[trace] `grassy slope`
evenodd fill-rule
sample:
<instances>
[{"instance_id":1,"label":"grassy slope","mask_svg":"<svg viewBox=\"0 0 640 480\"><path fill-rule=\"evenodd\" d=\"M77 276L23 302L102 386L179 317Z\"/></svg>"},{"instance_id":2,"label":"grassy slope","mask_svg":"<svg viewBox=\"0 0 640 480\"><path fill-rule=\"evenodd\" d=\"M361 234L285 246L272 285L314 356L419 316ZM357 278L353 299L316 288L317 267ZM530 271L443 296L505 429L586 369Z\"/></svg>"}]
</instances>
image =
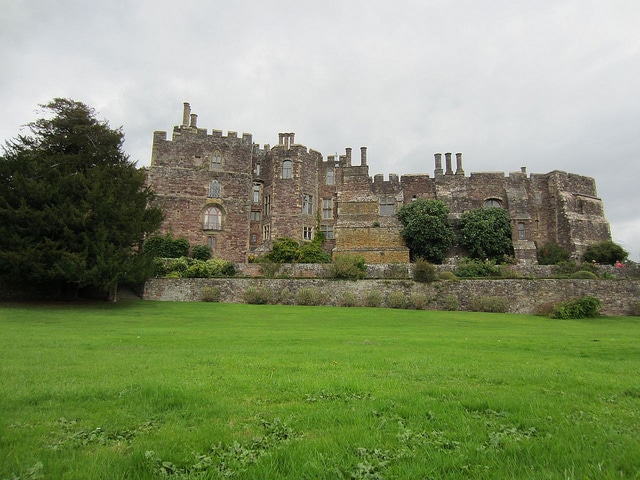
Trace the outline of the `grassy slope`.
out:
<instances>
[{"instance_id":1,"label":"grassy slope","mask_svg":"<svg viewBox=\"0 0 640 480\"><path fill-rule=\"evenodd\" d=\"M153 478L162 468L176 478L201 469L205 479L232 472L246 478L634 478L640 470L640 318L563 321L519 315L353 308L260 306L229 304L126 302L119 305L59 306L0 306L0 377L0 478L126 478Z\"/></svg>"}]
</instances>

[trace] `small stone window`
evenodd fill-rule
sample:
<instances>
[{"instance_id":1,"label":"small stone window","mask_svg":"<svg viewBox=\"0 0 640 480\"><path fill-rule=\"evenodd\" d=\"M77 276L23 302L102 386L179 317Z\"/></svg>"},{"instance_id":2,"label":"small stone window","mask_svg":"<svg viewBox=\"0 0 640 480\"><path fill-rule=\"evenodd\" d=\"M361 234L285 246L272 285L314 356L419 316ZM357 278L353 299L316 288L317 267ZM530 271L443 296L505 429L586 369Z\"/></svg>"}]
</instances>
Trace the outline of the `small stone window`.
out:
<instances>
[{"instance_id":1,"label":"small stone window","mask_svg":"<svg viewBox=\"0 0 640 480\"><path fill-rule=\"evenodd\" d=\"M261 212L259 211L251 211L251 217L250 215L251 221L260 221L261 219Z\"/></svg>"},{"instance_id":2,"label":"small stone window","mask_svg":"<svg viewBox=\"0 0 640 480\"><path fill-rule=\"evenodd\" d=\"M303 240L309 241L313 240L313 229L314 228L305 226L304 228L303 226Z\"/></svg>"},{"instance_id":3,"label":"small stone window","mask_svg":"<svg viewBox=\"0 0 640 480\"><path fill-rule=\"evenodd\" d=\"M264 216L269 216L271 212L271 197L270 195L266 195L264 198Z\"/></svg>"},{"instance_id":4,"label":"small stone window","mask_svg":"<svg viewBox=\"0 0 640 480\"><path fill-rule=\"evenodd\" d=\"M220 181L213 179L209 185L208 193L208 197L211 198L220 198L221 194L221 186L219 182Z\"/></svg>"},{"instance_id":5,"label":"small stone window","mask_svg":"<svg viewBox=\"0 0 640 480\"><path fill-rule=\"evenodd\" d=\"M334 185L335 183L335 173L333 169L328 169L326 172L326 185Z\"/></svg>"},{"instance_id":6,"label":"small stone window","mask_svg":"<svg viewBox=\"0 0 640 480\"><path fill-rule=\"evenodd\" d=\"M313 196L308 194L303 194L303 200L302 213L312 215L313 213Z\"/></svg>"},{"instance_id":7,"label":"small stone window","mask_svg":"<svg viewBox=\"0 0 640 480\"><path fill-rule=\"evenodd\" d=\"M251 243L253 244L257 243L258 236L256 236L258 235L254 233L252 234L251 235Z\"/></svg>"},{"instance_id":8,"label":"small stone window","mask_svg":"<svg viewBox=\"0 0 640 480\"><path fill-rule=\"evenodd\" d=\"M334 233L334 227L331 225L321 225L320 228L323 235L326 240L332 240L335 238Z\"/></svg>"},{"instance_id":9,"label":"small stone window","mask_svg":"<svg viewBox=\"0 0 640 480\"><path fill-rule=\"evenodd\" d=\"M210 206L205 210L204 215L203 230L222 230L222 213L221 209L216 206Z\"/></svg>"},{"instance_id":10,"label":"small stone window","mask_svg":"<svg viewBox=\"0 0 640 480\"><path fill-rule=\"evenodd\" d=\"M263 228L263 238L264 240L268 240L271 238L270 229L270 225L264 225Z\"/></svg>"},{"instance_id":11,"label":"small stone window","mask_svg":"<svg viewBox=\"0 0 640 480\"><path fill-rule=\"evenodd\" d=\"M381 216L389 216L394 215L395 211L395 198L392 196L384 196L379 198L379 212Z\"/></svg>"},{"instance_id":12,"label":"small stone window","mask_svg":"<svg viewBox=\"0 0 640 480\"><path fill-rule=\"evenodd\" d=\"M333 200L331 199L323 199L323 203L322 218L325 219L332 219L333 217Z\"/></svg>"},{"instance_id":13,"label":"small stone window","mask_svg":"<svg viewBox=\"0 0 640 480\"><path fill-rule=\"evenodd\" d=\"M292 177L292 162L289 160L285 160L282 164L282 179L291 179Z\"/></svg>"},{"instance_id":14,"label":"small stone window","mask_svg":"<svg viewBox=\"0 0 640 480\"><path fill-rule=\"evenodd\" d=\"M486 199L483 206L486 208L502 208L502 204L500 200L495 198Z\"/></svg>"},{"instance_id":15,"label":"small stone window","mask_svg":"<svg viewBox=\"0 0 640 480\"><path fill-rule=\"evenodd\" d=\"M210 165L212 169L218 169L222 167L222 155L220 151L219 150L215 150L212 155L211 158L211 163Z\"/></svg>"},{"instance_id":16,"label":"small stone window","mask_svg":"<svg viewBox=\"0 0 640 480\"><path fill-rule=\"evenodd\" d=\"M214 249L217 247L217 238L214 236L208 236L207 239L207 244L209 248Z\"/></svg>"},{"instance_id":17,"label":"small stone window","mask_svg":"<svg viewBox=\"0 0 640 480\"><path fill-rule=\"evenodd\" d=\"M526 238L526 230L525 223L521 222L520 221L517 225L518 229L518 240L525 240Z\"/></svg>"},{"instance_id":18,"label":"small stone window","mask_svg":"<svg viewBox=\"0 0 640 480\"><path fill-rule=\"evenodd\" d=\"M261 185L259 184L254 184L252 190L252 200L253 204L255 204L259 205L261 202Z\"/></svg>"}]
</instances>

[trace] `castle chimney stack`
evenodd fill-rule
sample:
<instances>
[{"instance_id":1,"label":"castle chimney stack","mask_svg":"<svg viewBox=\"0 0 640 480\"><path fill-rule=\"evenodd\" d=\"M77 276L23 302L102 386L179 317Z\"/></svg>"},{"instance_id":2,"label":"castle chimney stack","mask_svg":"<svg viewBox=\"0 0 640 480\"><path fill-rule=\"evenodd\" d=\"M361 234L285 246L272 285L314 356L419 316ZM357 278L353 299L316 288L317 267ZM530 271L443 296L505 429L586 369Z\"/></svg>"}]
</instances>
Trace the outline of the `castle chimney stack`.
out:
<instances>
[{"instance_id":1,"label":"castle chimney stack","mask_svg":"<svg viewBox=\"0 0 640 480\"><path fill-rule=\"evenodd\" d=\"M351 166L352 153L352 149L351 147L347 147L345 150L346 152L346 156L347 166Z\"/></svg>"},{"instance_id":2,"label":"castle chimney stack","mask_svg":"<svg viewBox=\"0 0 640 480\"><path fill-rule=\"evenodd\" d=\"M361 166L366 166L367 164L367 147L363 147L365 146L361 147Z\"/></svg>"},{"instance_id":3,"label":"castle chimney stack","mask_svg":"<svg viewBox=\"0 0 640 480\"><path fill-rule=\"evenodd\" d=\"M197 114L190 114L190 127L195 128L197 128Z\"/></svg>"},{"instance_id":4,"label":"castle chimney stack","mask_svg":"<svg viewBox=\"0 0 640 480\"><path fill-rule=\"evenodd\" d=\"M463 169L462 162L462 153L456 153L456 160L457 166L455 174L458 175L464 176L465 173Z\"/></svg>"},{"instance_id":5,"label":"castle chimney stack","mask_svg":"<svg viewBox=\"0 0 640 480\"><path fill-rule=\"evenodd\" d=\"M434 154L435 160L435 168L434 175L437 177L442 176L444 172L442 166L442 154L440 153L436 153Z\"/></svg>"},{"instance_id":6,"label":"castle chimney stack","mask_svg":"<svg viewBox=\"0 0 640 480\"><path fill-rule=\"evenodd\" d=\"M184 102L183 107L183 115L182 126L186 126L185 127L189 125L190 111L190 105L188 102Z\"/></svg>"},{"instance_id":7,"label":"castle chimney stack","mask_svg":"<svg viewBox=\"0 0 640 480\"><path fill-rule=\"evenodd\" d=\"M282 145L284 144L284 133L280 133L278 134L279 136L279 143L277 144Z\"/></svg>"},{"instance_id":8,"label":"castle chimney stack","mask_svg":"<svg viewBox=\"0 0 640 480\"><path fill-rule=\"evenodd\" d=\"M453 175L451 153L449 153L451 152L445 153L445 158L446 168L445 175Z\"/></svg>"},{"instance_id":9,"label":"castle chimney stack","mask_svg":"<svg viewBox=\"0 0 640 480\"><path fill-rule=\"evenodd\" d=\"M290 145L293 145L295 142L295 133L291 132L290 134L289 132L290 140Z\"/></svg>"}]
</instances>

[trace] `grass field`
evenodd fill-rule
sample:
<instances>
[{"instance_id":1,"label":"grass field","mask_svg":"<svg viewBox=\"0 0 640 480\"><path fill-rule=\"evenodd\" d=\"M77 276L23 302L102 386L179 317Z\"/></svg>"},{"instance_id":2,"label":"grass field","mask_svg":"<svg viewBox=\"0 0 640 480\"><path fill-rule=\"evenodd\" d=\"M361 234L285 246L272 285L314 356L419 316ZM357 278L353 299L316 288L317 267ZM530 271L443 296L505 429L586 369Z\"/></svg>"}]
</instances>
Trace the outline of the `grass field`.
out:
<instances>
[{"instance_id":1,"label":"grass field","mask_svg":"<svg viewBox=\"0 0 640 480\"><path fill-rule=\"evenodd\" d=\"M519 315L356 308L273 306L202 303L138 303L32 306L0 304L0 479L151 479L155 478L328 479L516 479L640 478L640 317L606 318L574 321Z\"/></svg>"}]
</instances>

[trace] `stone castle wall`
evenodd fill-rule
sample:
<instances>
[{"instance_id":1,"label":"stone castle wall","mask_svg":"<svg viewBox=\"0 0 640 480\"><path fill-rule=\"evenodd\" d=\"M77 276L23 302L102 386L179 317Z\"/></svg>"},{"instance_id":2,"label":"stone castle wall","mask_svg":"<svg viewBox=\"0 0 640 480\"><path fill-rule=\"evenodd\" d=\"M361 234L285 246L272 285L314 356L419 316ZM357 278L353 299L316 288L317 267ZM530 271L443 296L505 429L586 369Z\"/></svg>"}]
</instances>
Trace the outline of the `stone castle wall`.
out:
<instances>
[{"instance_id":1,"label":"stone castle wall","mask_svg":"<svg viewBox=\"0 0 640 480\"><path fill-rule=\"evenodd\" d=\"M378 291L383 299L391 292L403 292L407 300L414 294L422 295L428 299L427 309L444 310L455 304L459 310L470 310L473 299L493 297L506 301L510 313L534 314L552 304L584 296L593 296L602 302L601 313L607 315L630 315L636 302L640 301L640 280L625 279L607 280L525 279L441 281L430 284L422 284L406 280L375 279L355 281L346 281L322 279L263 279L236 278L228 279L149 279L145 286L143 298L147 300L166 301L201 301L205 288L214 287L220 291L220 302L243 303L243 292L250 287L268 288L285 303L293 303L296 293L303 288L313 288L322 293L327 305L339 305L346 292L351 293L357 300L359 305L363 305L368 293Z\"/></svg>"},{"instance_id":2,"label":"stone castle wall","mask_svg":"<svg viewBox=\"0 0 640 480\"><path fill-rule=\"evenodd\" d=\"M535 262L537 244L558 243L578 258L589 244L611 238L601 199L597 197L595 181L591 178L559 171L542 174L527 174L524 168L507 176L501 172L464 172L462 153L436 153L434 174L389 175L387 180L380 174L369 176L366 147L361 147L359 166L352 159L352 148L346 148L344 155L323 158L322 154L295 142L294 133L280 133L278 145L259 147L249 133L238 136L236 132L208 131L197 126L197 116L191 113L189 104L185 103L182 124L175 127L170 141L165 132L155 132L147 182L157 194L156 204L164 209L166 216L161 231L188 238L192 245L208 244L216 256L240 263L269 251L273 240L285 236L301 241L311 240L319 228L326 235L325 249L335 255L348 253L363 256L368 263L409 262L409 252L400 233L402 227L395 214L402 206L417 199L435 199L443 201L449 207L451 220L455 222L464 212L490 205L508 210L512 225L512 236L516 258L529 263ZM207 224L208 212L216 211L222 221L213 228Z\"/></svg>"}]
</instances>

